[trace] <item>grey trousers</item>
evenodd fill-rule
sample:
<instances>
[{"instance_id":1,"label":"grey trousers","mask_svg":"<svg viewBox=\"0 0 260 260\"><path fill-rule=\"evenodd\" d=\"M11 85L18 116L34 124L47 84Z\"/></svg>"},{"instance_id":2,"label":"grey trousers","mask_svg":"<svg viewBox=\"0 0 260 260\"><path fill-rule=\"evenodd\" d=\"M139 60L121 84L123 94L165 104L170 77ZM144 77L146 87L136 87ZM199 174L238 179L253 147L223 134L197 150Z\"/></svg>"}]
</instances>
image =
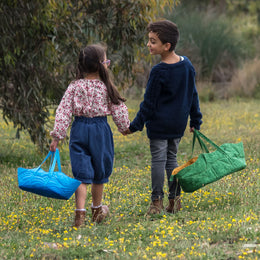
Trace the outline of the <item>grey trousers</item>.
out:
<instances>
[{"instance_id":1,"label":"grey trousers","mask_svg":"<svg viewBox=\"0 0 260 260\"><path fill-rule=\"evenodd\" d=\"M169 190L168 199L173 199L180 195L181 189L179 183L175 177L173 181L169 181L171 175L174 168L178 167L177 158L177 154L179 143L181 138L176 139L160 140L150 140L150 148L152 159L151 173L152 185L152 192L151 197L152 201L159 199L164 199L164 191L163 191L165 175L165 170L167 174L168 184Z\"/></svg>"}]
</instances>

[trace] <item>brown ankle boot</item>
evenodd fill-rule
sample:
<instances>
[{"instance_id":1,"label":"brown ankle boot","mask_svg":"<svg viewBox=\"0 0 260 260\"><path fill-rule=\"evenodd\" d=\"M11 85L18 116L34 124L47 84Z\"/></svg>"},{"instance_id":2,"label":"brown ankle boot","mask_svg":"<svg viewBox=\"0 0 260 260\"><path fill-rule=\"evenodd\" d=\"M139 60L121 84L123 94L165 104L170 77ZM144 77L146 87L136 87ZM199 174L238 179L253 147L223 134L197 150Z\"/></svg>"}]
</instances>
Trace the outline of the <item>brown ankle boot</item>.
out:
<instances>
[{"instance_id":1,"label":"brown ankle boot","mask_svg":"<svg viewBox=\"0 0 260 260\"><path fill-rule=\"evenodd\" d=\"M99 223L103 221L109 213L109 209L108 206L104 205L97 208L91 208L92 210L92 221L95 222Z\"/></svg>"},{"instance_id":2,"label":"brown ankle boot","mask_svg":"<svg viewBox=\"0 0 260 260\"><path fill-rule=\"evenodd\" d=\"M153 214L160 214L163 209L163 201L162 199L158 199L153 201L152 201L147 213L150 215Z\"/></svg>"},{"instance_id":3,"label":"brown ankle boot","mask_svg":"<svg viewBox=\"0 0 260 260\"><path fill-rule=\"evenodd\" d=\"M85 224L85 219L86 211L77 211L76 209L75 214L75 216L74 227L78 228L83 225Z\"/></svg>"},{"instance_id":4,"label":"brown ankle boot","mask_svg":"<svg viewBox=\"0 0 260 260\"><path fill-rule=\"evenodd\" d=\"M177 197L173 199L169 199L169 204L166 208L166 211L173 214L178 212L181 208L181 200L179 195L178 197Z\"/></svg>"}]
</instances>

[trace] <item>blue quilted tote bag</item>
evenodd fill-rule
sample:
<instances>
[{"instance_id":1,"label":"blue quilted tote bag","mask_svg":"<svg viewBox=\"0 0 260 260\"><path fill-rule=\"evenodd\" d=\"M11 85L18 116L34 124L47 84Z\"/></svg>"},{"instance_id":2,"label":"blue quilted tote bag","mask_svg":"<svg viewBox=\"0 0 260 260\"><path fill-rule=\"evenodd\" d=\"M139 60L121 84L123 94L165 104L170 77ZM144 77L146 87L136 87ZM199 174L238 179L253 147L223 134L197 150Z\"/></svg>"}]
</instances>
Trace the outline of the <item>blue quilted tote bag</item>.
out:
<instances>
[{"instance_id":1,"label":"blue quilted tote bag","mask_svg":"<svg viewBox=\"0 0 260 260\"><path fill-rule=\"evenodd\" d=\"M17 173L18 171L18 184L20 189L37 194L43 196L57 199L61 199L68 200L76 190L81 183L81 182L62 173L61 169L60 156L59 151L57 148L55 153L50 151L41 164L37 168L31 169L22 168L18 168ZM51 161L48 173L41 168L41 167L49 157L51 157ZM58 171L53 171L55 170L56 162L58 166Z\"/></svg>"}]
</instances>

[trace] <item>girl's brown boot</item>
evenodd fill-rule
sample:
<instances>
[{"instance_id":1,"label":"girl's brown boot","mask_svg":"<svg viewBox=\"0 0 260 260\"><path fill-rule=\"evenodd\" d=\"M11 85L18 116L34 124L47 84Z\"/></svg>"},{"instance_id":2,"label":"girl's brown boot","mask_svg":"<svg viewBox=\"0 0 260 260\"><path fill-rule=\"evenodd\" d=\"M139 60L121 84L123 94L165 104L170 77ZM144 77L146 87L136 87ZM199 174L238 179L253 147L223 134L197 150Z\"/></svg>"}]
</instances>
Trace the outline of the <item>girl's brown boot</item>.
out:
<instances>
[{"instance_id":1,"label":"girl's brown boot","mask_svg":"<svg viewBox=\"0 0 260 260\"><path fill-rule=\"evenodd\" d=\"M83 225L85 224L85 219L86 211L83 211L75 210L75 214L74 227L78 228Z\"/></svg>"},{"instance_id":2,"label":"girl's brown boot","mask_svg":"<svg viewBox=\"0 0 260 260\"><path fill-rule=\"evenodd\" d=\"M106 217L109 213L109 209L108 206L104 205L101 206L97 208L91 207L92 211L92 221L98 223L102 222Z\"/></svg>"},{"instance_id":3,"label":"girl's brown boot","mask_svg":"<svg viewBox=\"0 0 260 260\"><path fill-rule=\"evenodd\" d=\"M181 200L179 195L178 197L177 197L173 199L169 199L169 204L166 208L166 210L168 213L172 213L173 214L178 212L181 208Z\"/></svg>"}]
</instances>

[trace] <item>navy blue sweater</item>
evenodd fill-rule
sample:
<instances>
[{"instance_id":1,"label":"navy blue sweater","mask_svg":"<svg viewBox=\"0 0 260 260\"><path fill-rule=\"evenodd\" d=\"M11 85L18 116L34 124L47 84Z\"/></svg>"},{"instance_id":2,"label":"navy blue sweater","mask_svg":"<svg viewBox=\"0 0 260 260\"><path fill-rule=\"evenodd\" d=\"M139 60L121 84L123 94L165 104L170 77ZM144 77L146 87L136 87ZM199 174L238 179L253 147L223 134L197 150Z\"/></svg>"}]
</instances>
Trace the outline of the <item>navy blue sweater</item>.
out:
<instances>
[{"instance_id":1,"label":"navy blue sweater","mask_svg":"<svg viewBox=\"0 0 260 260\"><path fill-rule=\"evenodd\" d=\"M140 109L135 118L130 125L131 132L142 131L145 123L147 130L148 139L163 139L178 138L182 137L186 128L189 115L190 117L190 127L193 127L199 130L202 123L202 115L200 111L198 95L195 83L195 70L188 58L184 57L183 61L173 64L159 63L152 68L147 85L143 101L140 105Z\"/></svg>"}]
</instances>

